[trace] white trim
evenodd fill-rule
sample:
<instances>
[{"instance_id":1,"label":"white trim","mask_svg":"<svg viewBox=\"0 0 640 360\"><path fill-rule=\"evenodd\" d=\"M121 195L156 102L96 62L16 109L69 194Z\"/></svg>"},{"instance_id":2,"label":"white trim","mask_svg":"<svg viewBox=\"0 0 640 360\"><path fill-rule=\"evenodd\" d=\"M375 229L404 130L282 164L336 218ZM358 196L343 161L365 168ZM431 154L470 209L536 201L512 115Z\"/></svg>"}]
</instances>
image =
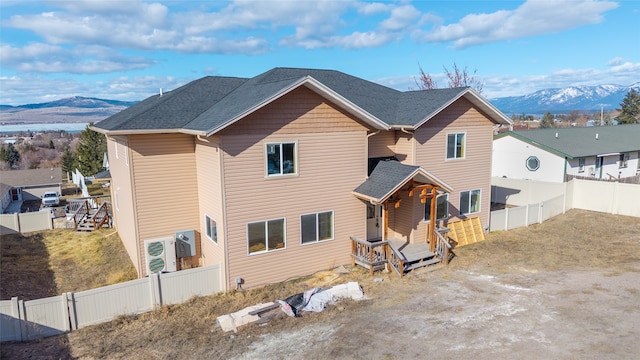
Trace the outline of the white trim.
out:
<instances>
[{"instance_id":1,"label":"white trim","mask_svg":"<svg viewBox=\"0 0 640 360\"><path fill-rule=\"evenodd\" d=\"M447 205L446 212L446 216L441 218L436 218L435 220L437 221L446 220L450 218L449 205L450 207L449 197L449 193L441 193L436 195L436 217L437 215L437 199L441 197L441 196L445 196L446 198L446 207ZM430 219L426 218L426 210L427 202L425 201L423 212L423 222L428 223L430 223Z\"/></svg>"},{"instance_id":2,"label":"white trim","mask_svg":"<svg viewBox=\"0 0 640 360\"><path fill-rule=\"evenodd\" d=\"M272 178L278 178L295 176L299 176L299 162L298 149L299 145L297 140L293 140L289 141L268 141L264 143L264 164L265 178L271 179ZM280 145L280 152L281 172L282 170L282 166L283 144L294 144L294 172L285 174L283 173L269 174L268 157L268 149L269 145Z\"/></svg>"},{"instance_id":3,"label":"white trim","mask_svg":"<svg viewBox=\"0 0 640 360\"><path fill-rule=\"evenodd\" d=\"M327 210L325 211L321 211L303 214L300 215L300 244L303 246L321 243L330 241L335 240L335 210ZM303 232L302 227L302 216L316 215L316 241L303 242L302 237ZM331 213L331 238L327 239L319 240L319 229L318 214Z\"/></svg>"},{"instance_id":4,"label":"white trim","mask_svg":"<svg viewBox=\"0 0 640 360\"><path fill-rule=\"evenodd\" d=\"M212 218L214 217L209 216L206 212L204 215L204 231L205 237L206 237L213 243L219 246L218 234L217 227L217 221ZM216 235L216 239L214 240L208 233L210 229L207 225L207 219L208 219L214 223L215 223Z\"/></svg>"},{"instance_id":5,"label":"white trim","mask_svg":"<svg viewBox=\"0 0 640 360\"><path fill-rule=\"evenodd\" d=\"M467 134L466 130L461 132L450 132L446 133L445 148L445 161L449 161L464 160L466 159L467 147L466 143L467 141ZM463 138L462 151L463 153L461 157L454 157L450 158L448 157L449 141L449 135L455 135L456 146L457 144L457 135L460 135L458 134L463 134ZM454 149L454 156L456 152L455 150L457 149Z\"/></svg>"},{"instance_id":6,"label":"white trim","mask_svg":"<svg viewBox=\"0 0 640 360\"><path fill-rule=\"evenodd\" d=\"M460 204L459 215L461 216L465 216L475 214L482 212L482 190L483 189L479 188L477 189L473 189L459 192L459 200ZM469 199L468 208L465 210L469 210L469 207L471 207L471 193L475 191L479 191L479 196L478 211L474 212L462 212L462 208L461 204L462 198L462 193L467 192L469 193Z\"/></svg>"},{"instance_id":7,"label":"white trim","mask_svg":"<svg viewBox=\"0 0 640 360\"><path fill-rule=\"evenodd\" d=\"M287 245L286 236L287 232L286 221L286 217L282 217L278 218L275 218L263 220L248 222L246 226L247 255L250 256L263 254L270 253L277 251L285 250ZM249 239L249 225L258 223L265 223L265 250L252 253L250 252ZM278 248L271 250L266 249L268 244L268 222L273 221L278 220L283 220L283 241L284 245L282 248Z\"/></svg>"}]
</instances>

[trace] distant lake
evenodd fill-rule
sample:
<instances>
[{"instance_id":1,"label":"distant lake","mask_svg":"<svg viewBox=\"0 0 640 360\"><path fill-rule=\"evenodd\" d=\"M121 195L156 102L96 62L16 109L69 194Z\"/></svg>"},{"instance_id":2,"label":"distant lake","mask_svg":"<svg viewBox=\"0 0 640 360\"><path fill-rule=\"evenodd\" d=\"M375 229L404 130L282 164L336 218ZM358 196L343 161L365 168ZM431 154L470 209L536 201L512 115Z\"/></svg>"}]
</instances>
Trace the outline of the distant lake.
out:
<instances>
[{"instance_id":1,"label":"distant lake","mask_svg":"<svg viewBox=\"0 0 640 360\"><path fill-rule=\"evenodd\" d=\"M45 123L43 124L18 124L0 125L0 133L15 133L23 131L39 132L52 131L59 131L63 130L69 133L75 133L83 131L89 123Z\"/></svg>"}]
</instances>

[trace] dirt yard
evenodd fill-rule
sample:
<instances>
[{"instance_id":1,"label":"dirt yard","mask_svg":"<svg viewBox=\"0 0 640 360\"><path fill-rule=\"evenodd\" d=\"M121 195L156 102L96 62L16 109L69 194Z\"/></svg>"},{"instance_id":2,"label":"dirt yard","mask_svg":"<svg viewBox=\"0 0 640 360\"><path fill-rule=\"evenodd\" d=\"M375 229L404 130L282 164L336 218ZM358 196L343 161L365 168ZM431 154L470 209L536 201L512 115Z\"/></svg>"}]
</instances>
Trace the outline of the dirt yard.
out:
<instances>
[{"instance_id":1,"label":"dirt yard","mask_svg":"<svg viewBox=\"0 0 640 360\"><path fill-rule=\"evenodd\" d=\"M485 242L456 249L457 256L449 266L431 271L422 268L401 279L395 274L376 273L373 278L358 267L343 275L327 272L308 278L258 289L196 299L184 304L133 317L122 317L110 323L82 329L63 336L22 344L2 344L2 358L151 359L402 359L424 358L437 359L636 359L640 350L640 219L574 210L539 225L507 232L491 233ZM358 281L370 299L361 302L345 301L318 314L305 314L299 318L278 317L263 325L249 325L234 333L224 333L216 326L215 317L261 302L272 301L312 287L354 281Z\"/></svg>"}]
</instances>

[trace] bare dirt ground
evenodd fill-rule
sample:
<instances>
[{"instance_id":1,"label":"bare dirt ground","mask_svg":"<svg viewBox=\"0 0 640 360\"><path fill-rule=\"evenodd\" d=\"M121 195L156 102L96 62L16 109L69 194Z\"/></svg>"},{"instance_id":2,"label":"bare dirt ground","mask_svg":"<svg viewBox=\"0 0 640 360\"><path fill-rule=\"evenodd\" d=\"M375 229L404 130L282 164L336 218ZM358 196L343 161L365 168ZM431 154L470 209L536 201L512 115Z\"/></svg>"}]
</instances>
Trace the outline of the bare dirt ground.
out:
<instances>
[{"instance_id":1,"label":"bare dirt ground","mask_svg":"<svg viewBox=\"0 0 640 360\"><path fill-rule=\"evenodd\" d=\"M449 266L434 271L418 270L401 279L395 274L376 273L373 278L357 267L344 276L326 272L309 278L247 291L195 299L187 303L136 316L118 318L113 322L79 330L66 335L23 344L2 344L2 358L153 359L396 359L410 358L451 359L636 359L640 350L640 219L574 210L544 223L511 231L490 234L485 242L455 249L457 256ZM223 333L215 324L216 317L257 303L280 299L311 287L342 283L357 280L371 299L359 302L344 301L320 314L305 314L299 318L278 317L263 325L249 325L234 333Z\"/></svg>"}]
</instances>

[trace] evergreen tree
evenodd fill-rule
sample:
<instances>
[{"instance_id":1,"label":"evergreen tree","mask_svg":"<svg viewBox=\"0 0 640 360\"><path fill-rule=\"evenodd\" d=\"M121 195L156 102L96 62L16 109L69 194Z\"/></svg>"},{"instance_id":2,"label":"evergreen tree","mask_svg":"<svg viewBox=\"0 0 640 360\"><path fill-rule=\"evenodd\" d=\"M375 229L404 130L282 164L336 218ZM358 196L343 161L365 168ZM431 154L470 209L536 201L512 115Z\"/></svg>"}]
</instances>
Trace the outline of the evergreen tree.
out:
<instances>
[{"instance_id":1,"label":"evergreen tree","mask_svg":"<svg viewBox=\"0 0 640 360\"><path fill-rule=\"evenodd\" d=\"M1 149L0 154L0 159L8 163L10 167L12 167L16 165L20 162L20 155L18 151L14 146L12 143L9 143L5 149L4 145Z\"/></svg>"},{"instance_id":2,"label":"evergreen tree","mask_svg":"<svg viewBox=\"0 0 640 360\"><path fill-rule=\"evenodd\" d=\"M640 92L632 88L627 94L620 105L621 107L621 113L617 119L619 123L628 124L640 123Z\"/></svg>"},{"instance_id":3,"label":"evergreen tree","mask_svg":"<svg viewBox=\"0 0 640 360\"><path fill-rule=\"evenodd\" d=\"M104 154L106 151L106 137L102 134L95 132L88 127L94 124L90 123L80 134L75 159L75 167L85 176L92 176L102 170L102 165Z\"/></svg>"},{"instance_id":4,"label":"evergreen tree","mask_svg":"<svg viewBox=\"0 0 640 360\"><path fill-rule=\"evenodd\" d=\"M539 127L542 128L549 128L553 127L554 123L554 119L552 114L548 112L546 112L541 119Z\"/></svg>"},{"instance_id":5,"label":"evergreen tree","mask_svg":"<svg viewBox=\"0 0 640 360\"><path fill-rule=\"evenodd\" d=\"M67 146L61 158L61 165L62 169L65 173L69 173L74 171L74 156L69 147Z\"/></svg>"}]
</instances>

